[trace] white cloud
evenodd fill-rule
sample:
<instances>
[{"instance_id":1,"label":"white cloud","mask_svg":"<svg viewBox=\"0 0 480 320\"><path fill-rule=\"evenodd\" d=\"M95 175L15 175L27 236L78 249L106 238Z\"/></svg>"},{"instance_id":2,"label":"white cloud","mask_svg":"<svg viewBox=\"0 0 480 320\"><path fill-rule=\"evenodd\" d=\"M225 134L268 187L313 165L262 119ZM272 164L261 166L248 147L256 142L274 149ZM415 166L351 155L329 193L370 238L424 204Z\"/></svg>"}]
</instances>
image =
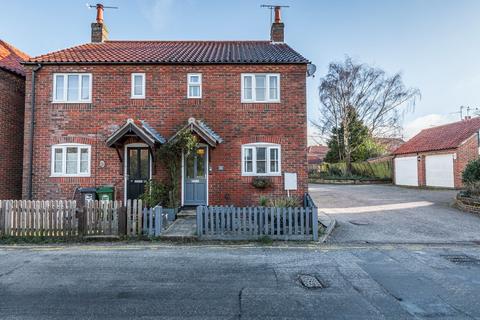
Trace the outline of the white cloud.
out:
<instances>
[{"instance_id":1,"label":"white cloud","mask_svg":"<svg viewBox=\"0 0 480 320\"><path fill-rule=\"evenodd\" d=\"M448 115L434 114L430 114L418 118L404 125L404 135L406 139L410 139L424 129L432 127L437 126L456 121L458 121L458 116Z\"/></svg>"},{"instance_id":2,"label":"white cloud","mask_svg":"<svg viewBox=\"0 0 480 320\"><path fill-rule=\"evenodd\" d=\"M152 26L154 30L158 32L163 31L167 27L168 27L171 22L173 8L174 2L173 0L155 0L152 5L147 7L142 10L145 16Z\"/></svg>"}]
</instances>

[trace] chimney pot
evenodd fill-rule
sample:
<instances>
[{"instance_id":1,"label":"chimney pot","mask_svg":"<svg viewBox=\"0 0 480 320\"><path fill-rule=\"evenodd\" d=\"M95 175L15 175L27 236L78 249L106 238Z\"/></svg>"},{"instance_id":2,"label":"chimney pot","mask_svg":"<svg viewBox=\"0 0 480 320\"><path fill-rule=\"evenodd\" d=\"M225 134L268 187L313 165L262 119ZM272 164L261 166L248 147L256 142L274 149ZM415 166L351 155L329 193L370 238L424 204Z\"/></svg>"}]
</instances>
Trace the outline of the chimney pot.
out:
<instances>
[{"instance_id":1,"label":"chimney pot","mask_svg":"<svg viewBox=\"0 0 480 320\"><path fill-rule=\"evenodd\" d=\"M280 6L276 6L274 9L275 13L275 23L280 23L281 21L281 8Z\"/></svg>"},{"instance_id":2,"label":"chimney pot","mask_svg":"<svg viewBox=\"0 0 480 320\"><path fill-rule=\"evenodd\" d=\"M276 5L274 9L275 13L275 17L274 21L271 26L271 41L274 42L284 42L284 24L281 20L281 7Z\"/></svg>"},{"instance_id":3,"label":"chimney pot","mask_svg":"<svg viewBox=\"0 0 480 320\"><path fill-rule=\"evenodd\" d=\"M96 4L97 13L96 22L102 24L103 22L103 14L104 8L103 4Z\"/></svg>"},{"instance_id":4,"label":"chimney pot","mask_svg":"<svg viewBox=\"0 0 480 320\"><path fill-rule=\"evenodd\" d=\"M103 4L96 4L97 14L96 18L96 22L92 23L91 26L91 42L94 43L100 43L106 41L108 38L108 31L104 23L103 14L104 8Z\"/></svg>"}]
</instances>

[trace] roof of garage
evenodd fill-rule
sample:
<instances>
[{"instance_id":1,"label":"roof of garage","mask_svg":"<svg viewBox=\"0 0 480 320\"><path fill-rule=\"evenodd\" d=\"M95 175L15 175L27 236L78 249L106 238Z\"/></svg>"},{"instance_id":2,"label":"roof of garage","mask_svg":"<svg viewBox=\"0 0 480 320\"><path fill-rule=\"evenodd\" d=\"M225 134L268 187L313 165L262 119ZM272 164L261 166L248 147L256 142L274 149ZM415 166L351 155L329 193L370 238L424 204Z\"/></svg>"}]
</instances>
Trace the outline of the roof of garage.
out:
<instances>
[{"instance_id":1,"label":"roof of garage","mask_svg":"<svg viewBox=\"0 0 480 320\"><path fill-rule=\"evenodd\" d=\"M436 127L425 129L395 150L393 154L406 154L431 151L451 149L456 148L465 140L480 130L480 117L469 119Z\"/></svg>"}]
</instances>

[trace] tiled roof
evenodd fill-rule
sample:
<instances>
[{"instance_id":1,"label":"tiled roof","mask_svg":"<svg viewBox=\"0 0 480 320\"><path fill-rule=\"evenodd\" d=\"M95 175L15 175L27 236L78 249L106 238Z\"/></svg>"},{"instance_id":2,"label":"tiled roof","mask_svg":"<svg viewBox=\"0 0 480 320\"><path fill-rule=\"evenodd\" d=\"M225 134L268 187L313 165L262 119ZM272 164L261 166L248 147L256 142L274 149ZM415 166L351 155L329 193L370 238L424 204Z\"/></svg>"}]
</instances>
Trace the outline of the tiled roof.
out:
<instances>
[{"instance_id":1,"label":"tiled roof","mask_svg":"<svg viewBox=\"0 0 480 320\"><path fill-rule=\"evenodd\" d=\"M24 76L25 75L25 71L21 63L22 62L31 58L26 54L9 44L2 40L0 40L0 67L14 73Z\"/></svg>"},{"instance_id":2,"label":"tiled roof","mask_svg":"<svg viewBox=\"0 0 480 320\"><path fill-rule=\"evenodd\" d=\"M315 146L309 146L307 149L307 159L309 164L318 164L322 163L329 149L327 146L319 145Z\"/></svg>"},{"instance_id":3,"label":"tiled roof","mask_svg":"<svg viewBox=\"0 0 480 320\"><path fill-rule=\"evenodd\" d=\"M480 117L466 120L427 129L425 129L395 150L394 155L402 154L451 149L458 147L465 140L480 130Z\"/></svg>"},{"instance_id":4,"label":"tiled roof","mask_svg":"<svg viewBox=\"0 0 480 320\"><path fill-rule=\"evenodd\" d=\"M374 140L377 144L379 144L384 147L387 153L390 154L396 150L402 145L406 142L401 138L393 138L379 137L375 137Z\"/></svg>"},{"instance_id":5,"label":"tiled roof","mask_svg":"<svg viewBox=\"0 0 480 320\"><path fill-rule=\"evenodd\" d=\"M31 58L28 62L57 63L138 63L193 64L197 63L202 64L251 63L255 64L298 63L309 63L306 59L286 44L267 41L108 41L101 43L89 43Z\"/></svg>"}]
</instances>

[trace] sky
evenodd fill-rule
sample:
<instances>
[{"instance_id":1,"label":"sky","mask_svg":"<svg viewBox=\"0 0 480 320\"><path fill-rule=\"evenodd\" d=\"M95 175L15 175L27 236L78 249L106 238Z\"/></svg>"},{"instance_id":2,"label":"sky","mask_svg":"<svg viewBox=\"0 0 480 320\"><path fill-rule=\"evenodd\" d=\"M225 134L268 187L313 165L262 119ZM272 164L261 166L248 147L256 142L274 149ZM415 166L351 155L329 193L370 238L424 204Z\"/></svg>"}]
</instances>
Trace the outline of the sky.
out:
<instances>
[{"instance_id":1,"label":"sky","mask_svg":"<svg viewBox=\"0 0 480 320\"><path fill-rule=\"evenodd\" d=\"M275 4L290 5L281 13L285 26L285 41L317 66L316 76L307 80L307 100L309 121L317 120L319 113L318 86L322 77L327 73L329 62L338 62L349 56L359 62L382 68L389 74L400 72L406 86L418 88L423 95L414 108L403 116L404 138L410 138L424 128L459 120L460 105L480 109L480 0L274 0ZM118 10L106 9L104 16L112 40L269 40L270 22L270 12L259 5L271 2L264 0L102 0L105 6L119 6ZM33 56L65 48L90 41L90 23L95 20L95 9L87 9L87 0L18 0L12 1L0 0L2 4L0 14L0 38ZM309 144L320 140L317 132L309 125Z\"/></svg>"}]
</instances>

